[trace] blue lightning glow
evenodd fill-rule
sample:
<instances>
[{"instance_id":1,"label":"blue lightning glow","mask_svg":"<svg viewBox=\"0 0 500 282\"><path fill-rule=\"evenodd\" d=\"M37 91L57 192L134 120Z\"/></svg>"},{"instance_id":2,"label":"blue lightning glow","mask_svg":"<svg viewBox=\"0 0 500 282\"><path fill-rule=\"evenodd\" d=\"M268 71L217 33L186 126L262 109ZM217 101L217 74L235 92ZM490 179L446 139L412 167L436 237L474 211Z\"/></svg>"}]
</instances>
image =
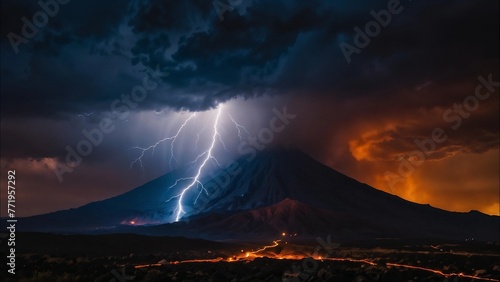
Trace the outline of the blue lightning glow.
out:
<instances>
[{"instance_id":1,"label":"blue lightning glow","mask_svg":"<svg viewBox=\"0 0 500 282\"><path fill-rule=\"evenodd\" d=\"M219 131L219 124L222 114L222 104L219 104L216 117L213 123L213 132L209 148L197 155L195 159L187 164L192 166L188 171L188 172L197 167L196 172L193 176L177 178L174 183L166 188L169 190L180 185L185 182L188 182L187 186L183 187L179 193L169 198L166 202L177 200L176 208L174 210L176 223L186 214L183 204L184 197L187 192L192 189L200 189L194 201L195 205L202 193L209 195L207 191L200 180L203 171L209 161L210 161L217 166L222 167L213 154L213 149L218 141L227 152L228 150L227 145L223 142L222 137ZM171 140L170 149L170 156L169 163L171 167L173 161L177 161L174 155L174 143L190 120L194 119L196 115L194 112L193 114L189 116L179 128L175 135L160 140L151 146L143 148L139 147L134 147L130 149L137 149L141 150L140 156L133 161L130 166L132 167L135 163L139 163L142 169L143 168L142 159L146 151L151 150L154 152L155 147L163 142ZM247 129L243 126L239 124L228 114L230 119L235 125L240 139L244 138L244 133L250 135ZM206 127L196 134L195 147L195 152L197 152L201 133L206 130Z\"/></svg>"},{"instance_id":2,"label":"blue lightning glow","mask_svg":"<svg viewBox=\"0 0 500 282\"><path fill-rule=\"evenodd\" d=\"M195 186L195 184L201 185L202 189L205 189L199 180L203 169L209 160L217 160L212 156L212 151L215 145L217 138L224 144L221 139L218 130L218 126L219 120L222 110L222 105L219 105L219 107L215 121L213 127L214 131L211 144L208 150L203 153L196 158L198 159L205 154L205 158L199 167L197 172L195 176L188 179L192 179L192 182L184 188L182 189L180 194L171 198L178 198L178 203L176 208L177 212L175 221L177 222L185 212L182 203L183 198L186 192ZM199 193L197 198L198 200Z\"/></svg>"},{"instance_id":3,"label":"blue lightning glow","mask_svg":"<svg viewBox=\"0 0 500 282\"><path fill-rule=\"evenodd\" d=\"M131 169L135 163L139 162L141 168L144 169L143 165L142 160L146 151L152 150L153 154L156 147L157 146L162 143L166 141L173 140L171 143L170 148L171 154L169 162L171 168L171 163L173 159L175 159L173 151L174 147L174 143L176 139L190 120L194 118L196 115L196 113L194 113L188 117L180 127L174 136L168 137L165 138L160 140L154 144L148 147L144 148L136 146L129 149L137 149L141 150L141 153L138 158L137 158L131 162L130 167Z\"/></svg>"},{"instance_id":4,"label":"blue lightning glow","mask_svg":"<svg viewBox=\"0 0 500 282\"><path fill-rule=\"evenodd\" d=\"M238 132L238 136L240 139L240 141L244 141L245 139L242 133L243 130L247 135L247 136L251 136L251 135L247 129L243 126L238 123L233 119L231 115L228 114L231 120L234 124Z\"/></svg>"},{"instance_id":5,"label":"blue lightning glow","mask_svg":"<svg viewBox=\"0 0 500 282\"><path fill-rule=\"evenodd\" d=\"M197 133L197 137L195 143L194 151L197 152L198 152L198 145L200 138L201 133L205 131L206 127L204 127L201 131Z\"/></svg>"}]
</instances>

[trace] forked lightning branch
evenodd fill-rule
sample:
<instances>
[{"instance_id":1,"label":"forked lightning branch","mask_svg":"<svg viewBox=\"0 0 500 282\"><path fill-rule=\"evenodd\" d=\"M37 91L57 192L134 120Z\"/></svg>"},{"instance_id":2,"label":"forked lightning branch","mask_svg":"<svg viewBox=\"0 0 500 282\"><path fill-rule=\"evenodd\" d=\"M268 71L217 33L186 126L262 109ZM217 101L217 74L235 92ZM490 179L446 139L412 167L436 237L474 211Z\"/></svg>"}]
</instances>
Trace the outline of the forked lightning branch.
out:
<instances>
[{"instance_id":1,"label":"forked lightning branch","mask_svg":"<svg viewBox=\"0 0 500 282\"><path fill-rule=\"evenodd\" d=\"M204 191L207 195L208 192L199 180L202 175L203 170L209 162L212 162L219 166L220 164L213 154L213 150L217 142L220 142L224 148L226 147L218 130L220 120L223 110L223 105L219 104L217 111L217 115L213 123L212 130L211 141L209 147L195 158L192 162L195 166L201 161L196 172L193 176L180 178L175 181L174 184L168 187L169 190L182 184L187 182L187 185L182 188L178 194L170 198L166 202L177 200L175 211L175 222L179 221L185 213L183 205L184 196L189 190L199 188L198 198ZM166 141L171 141L170 146L170 153L171 153L169 162L170 166L175 159L174 152L174 146L175 142L183 130L190 121L196 117L196 113L193 113L187 118L177 131L175 135L162 139L150 146L142 148L143 147L134 147L131 149L137 149L141 151L140 156L131 162L131 167L137 163L143 168L142 161L145 153L150 150L154 151L157 146ZM235 125L240 133L242 126L238 124L230 117L230 119Z\"/></svg>"},{"instance_id":2,"label":"forked lightning branch","mask_svg":"<svg viewBox=\"0 0 500 282\"><path fill-rule=\"evenodd\" d=\"M179 221L186 213L183 204L184 199L187 192L193 189L197 189L198 193L194 201L194 205L203 193L209 195L208 191L200 180L208 163L212 163L221 168L220 163L213 153L215 147L218 143L227 151L227 147L224 142L220 133L220 122L223 116L227 116L229 121L236 127L238 136L241 142L237 152L244 154L255 153L255 149L260 150L265 149L263 145L258 143L257 139L266 144L272 140L273 132L281 132L290 120L296 117L296 115L287 113L285 106L282 113L275 108L273 108L274 117L270 120L270 128L265 128L259 131L258 137L252 136L248 130L242 125L237 122L230 114L224 115L223 109L223 105L219 104L217 110L217 115L211 127L210 144L208 148L195 157L189 164L193 164L197 168L195 173L191 176L179 178L170 186L166 188L169 190L178 187L183 184L185 185L179 190L180 192L166 200L165 202L176 201L175 214L175 222ZM172 163L175 159L174 150L174 145L182 132L196 117L196 113L193 113L184 121L173 136L168 137L161 139L152 145L145 147L140 147L136 146L131 148L141 151L139 156L131 162L130 167L137 164L143 169L143 164L142 160L148 150L154 152L156 147L164 142L170 141L170 155L169 164L172 169ZM195 146L196 147L199 139L200 131L197 135ZM254 147L243 149L247 145Z\"/></svg>"}]
</instances>

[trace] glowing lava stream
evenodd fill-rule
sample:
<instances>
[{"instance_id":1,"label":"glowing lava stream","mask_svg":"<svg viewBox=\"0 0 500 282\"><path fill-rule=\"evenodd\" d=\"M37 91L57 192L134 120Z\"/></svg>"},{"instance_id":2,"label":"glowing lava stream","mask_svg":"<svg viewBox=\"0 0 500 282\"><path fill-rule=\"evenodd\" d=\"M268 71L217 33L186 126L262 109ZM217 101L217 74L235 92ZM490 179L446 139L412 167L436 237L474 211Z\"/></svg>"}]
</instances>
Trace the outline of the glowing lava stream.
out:
<instances>
[{"instance_id":1,"label":"glowing lava stream","mask_svg":"<svg viewBox=\"0 0 500 282\"><path fill-rule=\"evenodd\" d=\"M500 280L491 278L486 278L459 273L445 273L442 271L424 267L393 263L386 262L385 265L380 265L373 261L366 259L342 258L322 258L320 257L315 260L326 261L324 260L335 261L344 261L368 264L373 266L392 267L400 267L410 269L420 270L433 273L447 278L456 276L457 277L461 277L485 281L493 281L500 282ZM167 262L169 264L194 263L204 262L215 263L224 261L225 262L251 261L258 257L255 254L270 248L277 247L282 240L275 240L272 245L262 247L253 252L246 252L246 257L238 256L234 256L225 260L221 257L210 259L194 259L174 261ZM269 258L280 259L300 260L303 259L310 258L310 256L304 255L288 255L282 256L278 255L274 255ZM157 264L150 264L136 265L135 268L143 268L148 267L163 266L164 264L155 263ZM266 257L264 254L259 257Z\"/></svg>"},{"instance_id":2,"label":"glowing lava stream","mask_svg":"<svg viewBox=\"0 0 500 282\"><path fill-rule=\"evenodd\" d=\"M279 245L279 242L282 240L275 240L274 242L273 240L273 245L265 246L264 246L261 248L255 251L249 252L246 253L246 257L249 257L251 253L252 254L255 254L262 251L266 250L266 249L275 247Z\"/></svg>"},{"instance_id":3,"label":"glowing lava stream","mask_svg":"<svg viewBox=\"0 0 500 282\"><path fill-rule=\"evenodd\" d=\"M198 156L198 157L195 161L202 156L206 155L202 163L199 167L197 173L194 177L184 178L185 179L192 179L192 182L182 190L180 194L171 198L167 202L174 198L178 198L177 212L175 221L178 222L184 212L183 208L182 203L183 198L186 192L192 188L196 184L201 184L199 180L202 171L207 162L211 159L213 159L212 153L212 149L214 148L217 137L221 141L217 128L219 120L222 110L222 104L220 104L218 110L215 122L213 127L214 131L211 144L208 150ZM202 190L204 190L203 184L202 186ZM177 181L176 182L172 187L176 185Z\"/></svg>"},{"instance_id":4,"label":"glowing lava stream","mask_svg":"<svg viewBox=\"0 0 500 282\"><path fill-rule=\"evenodd\" d=\"M401 267L411 269L421 270L434 273L445 277L446 278L452 277L454 276L468 278L479 280L488 281L500 281L500 280L496 279L488 278L483 278L476 276L468 275L461 273L448 273L448 274L438 270L416 266L402 264L392 263L386 263L386 267L387 266Z\"/></svg>"},{"instance_id":5,"label":"glowing lava stream","mask_svg":"<svg viewBox=\"0 0 500 282\"><path fill-rule=\"evenodd\" d=\"M393 263L386 263L386 267L388 266L399 267L410 269L420 270L433 273L447 278L456 276L457 277L470 278L470 279L486 281L494 281L499 282L500 280L491 278L485 278L471 275L467 275L462 273L445 273L441 271L423 267L409 265ZM248 259L248 252L246 258L241 257L236 259L230 258L226 260L220 257L213 259L194 259L168 262L168 264L195 263L205 262L214 263L223 262L221 261L229 262L248 261L252 261L254 257ZM343 261L361 263L368 264L373 266L377 266L378 264L372 261L364 259L342 258L325 258L317 260ZM138 269L138 268L155 267L163 266L164 264L155 263L157 264L152 264L136 265L135 268ZM309 257L305 256L288 257L277 257L274 259L284 259L299 260L304 259ZM266 247L268 248L277 246L275 242L275 245L270 246L266 246L256 252L264 250Z\"/></svg>"}]
</instances>

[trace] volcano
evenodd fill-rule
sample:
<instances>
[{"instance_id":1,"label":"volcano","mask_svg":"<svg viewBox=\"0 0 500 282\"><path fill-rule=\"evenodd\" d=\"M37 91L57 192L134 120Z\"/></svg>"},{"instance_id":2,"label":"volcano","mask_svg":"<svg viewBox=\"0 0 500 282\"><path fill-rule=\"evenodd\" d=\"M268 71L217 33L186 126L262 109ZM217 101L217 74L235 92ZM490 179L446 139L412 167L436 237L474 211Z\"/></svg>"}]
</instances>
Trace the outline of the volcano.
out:
<instances>
[{"instance_id":1,"label":"volcano","mask_svg":"<svg viewBox=\"0 0 500 282\"><path fill-rule=\"evenodd\" d=\"M300 238L309 238L328 235L340 240L387 238L422 238L495 240L499 239L499 217L472 211L466 213L445 211L428 205L414 203L376 189L340 173L318 162L302 152L292 149L275 149L260 152L254 156L243 156L225 168L212 169L200 180L208 192L200 194L198 190L186 194L183 201L186 213L180 222L173 222L177 202L167 200L179 193L181 188L168 188L179 178L189 176L192 172L188 167L171 172L126 193L106 200L91 203L78 208L23 218L21 230L28 231L71 233L115 233L122 232L152 235L172 235L217 240L265 240L285 234Z\"/></svg>"}]
</instances>

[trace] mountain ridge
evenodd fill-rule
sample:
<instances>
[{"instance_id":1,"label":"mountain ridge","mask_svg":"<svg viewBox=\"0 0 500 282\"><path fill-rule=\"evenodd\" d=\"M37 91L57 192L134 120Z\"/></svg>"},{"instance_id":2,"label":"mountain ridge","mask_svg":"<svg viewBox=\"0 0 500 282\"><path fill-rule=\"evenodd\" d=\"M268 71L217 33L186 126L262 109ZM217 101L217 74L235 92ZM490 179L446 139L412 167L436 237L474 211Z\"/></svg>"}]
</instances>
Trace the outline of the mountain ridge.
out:
<instances>
[{"instance_id":1,"label":"mountain ridge","mask_svg":"<svg viewBox=\"0 0 500 282\"><path fill-rule=\"evenodd\" d=\"M177 201L168 201L180 188L166 189L179 178L190 174L187 169L180 169L164 175L128 192L108 199L87 204L79 208L56 212L22 219L27 231L88 233L97 232L130 232L144 234L187 236L195 234L204 239L245 238L250 234L254 237L271 237L284 231L309 236L329 234L340 239L344 238L407 237L480 238L486 240L498 240L498 217L471 211L466 213L450 212L427 205L414 203L371 187L330 168L299 151L279 149L260 152L252 159L243 155L232 168L219 169L207 174L199 180L208 188L213 187L213 192L196 201L199 190L187 193L183 204L187 212L181 222L172 223ZM141 227L137 225L157 225Z\"/></svg>"}]
</instances>

